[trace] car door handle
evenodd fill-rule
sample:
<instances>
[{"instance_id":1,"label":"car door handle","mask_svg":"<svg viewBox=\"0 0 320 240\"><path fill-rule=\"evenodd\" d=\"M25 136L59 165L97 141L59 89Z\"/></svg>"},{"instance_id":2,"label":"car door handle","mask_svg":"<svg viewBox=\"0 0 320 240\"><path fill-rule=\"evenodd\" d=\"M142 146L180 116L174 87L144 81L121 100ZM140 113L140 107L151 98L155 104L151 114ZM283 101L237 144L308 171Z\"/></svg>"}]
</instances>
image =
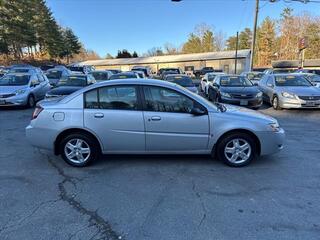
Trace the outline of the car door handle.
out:
<instances>
[{"instance_id":1,"label":"car door handle","mask_svg":"<svg viewBox=\"0 0 320 240\"><path fill-rule=\"evenodd\" d=\"M96 118L103 118L104 116L104 114L102 113L95 113L94 116Z\"/></svg>"},{"instance_id":2,"label":"car door handle","mask_svg":"<svg viewBox=\"0 0 320 240\"><path fill-rule=\"evenodd\" d=\"M151 119L153 121L160 121L161 119L161 117L159 116L152 116Z\"/></svg>"}]
</instances>

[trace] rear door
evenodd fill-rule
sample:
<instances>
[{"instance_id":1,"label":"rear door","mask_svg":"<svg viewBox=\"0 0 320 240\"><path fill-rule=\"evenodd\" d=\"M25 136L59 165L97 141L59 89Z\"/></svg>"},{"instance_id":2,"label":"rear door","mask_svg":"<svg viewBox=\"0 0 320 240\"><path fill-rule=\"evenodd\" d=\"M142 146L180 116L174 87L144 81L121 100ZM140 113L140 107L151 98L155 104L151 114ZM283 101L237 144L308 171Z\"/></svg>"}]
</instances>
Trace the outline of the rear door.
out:
<instances>
[{"instance_id":1,"label":"rear door","mask_svg":"<svg viewBox=\"0 0 320 240\"><path fill-rule=\"evenodd\" d=\"M206 150L208 146L209 132L209 119L208 114L197 116L189 113L194 106L206 110L202 105L182 93L166 88L155 86L143 86L144 108L144 113L143 111L146 134L146 150L149 152L176 152L193 151Z\"/></svg>"},{"instance_id":2,"label":"rear door","mask_svg":"<svg viewBox=\"0 0 320 240\"><path fill-rule=\"evenodd\" d=\"M108 86L92 90L84 94L84 126L95 133L103 144L103 151L106 152L125 153L130 152L145 152L145 138L143 114L141 109L138 91L138 87L134 85L117 85L113 86Z\"/></svg>"}]
</instances>

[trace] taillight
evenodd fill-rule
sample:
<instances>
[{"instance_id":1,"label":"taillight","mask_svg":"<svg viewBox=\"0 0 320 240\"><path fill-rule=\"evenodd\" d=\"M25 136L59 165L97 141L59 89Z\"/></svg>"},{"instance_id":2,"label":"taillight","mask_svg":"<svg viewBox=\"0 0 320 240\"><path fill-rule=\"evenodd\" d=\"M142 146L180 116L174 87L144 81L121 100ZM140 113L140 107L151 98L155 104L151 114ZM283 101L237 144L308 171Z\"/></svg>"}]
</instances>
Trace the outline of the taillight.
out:
<instances>
[{"instance_id":1,"label":"taillight","mask_svg":"<svg viewBox=\"0 0 320 240\"><path fill-rule=\"evenodd\" d=\"M40 113L42 112L43 108L39 106L37 106L34 111L32 115L32 120L37 118Z\"/></svg>"}]
</instances>

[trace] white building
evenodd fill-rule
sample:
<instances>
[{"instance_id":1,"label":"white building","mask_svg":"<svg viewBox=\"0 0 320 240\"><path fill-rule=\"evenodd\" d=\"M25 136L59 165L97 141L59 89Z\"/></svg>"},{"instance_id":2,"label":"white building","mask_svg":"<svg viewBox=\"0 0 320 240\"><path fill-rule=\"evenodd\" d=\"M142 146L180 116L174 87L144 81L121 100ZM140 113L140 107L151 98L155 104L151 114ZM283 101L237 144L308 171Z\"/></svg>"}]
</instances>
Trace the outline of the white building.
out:
<instances>
[{"instance_id":1,"label":"white building","mask_svg":"<svg viewBox=\"0 0 320 240\"><path fill-rule=\"evenodd\" d=\"M235 51L221 51L219 52L209 52L205 53L185 54L173 55L159 56L149 57L127 58L110 59L98 60L90 60L78 63L81 65L90 65L95 66L96 69L120 69L123 71L129 71L134 66L149 66L153 72L157 72L160 68L173 67L177 67L181 68L184 72L190 72L194 70L200 69L203 67L212 67L217 70L221 70L227 73L234 73L235 67ZM237 73L249 70L250 54L250 50L239 50L237 54Z\"/></svg>"}]
</instances>

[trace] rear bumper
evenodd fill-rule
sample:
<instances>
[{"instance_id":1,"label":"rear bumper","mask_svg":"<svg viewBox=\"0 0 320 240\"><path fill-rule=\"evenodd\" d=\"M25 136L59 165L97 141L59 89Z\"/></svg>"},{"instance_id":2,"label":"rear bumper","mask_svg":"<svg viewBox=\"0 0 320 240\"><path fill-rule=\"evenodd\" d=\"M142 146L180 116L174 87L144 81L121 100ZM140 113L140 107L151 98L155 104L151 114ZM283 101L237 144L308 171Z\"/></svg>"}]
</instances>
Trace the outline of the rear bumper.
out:
<instances>
[{"instance_id":1,"label":"rear bumper","mask_svg":"<svg viewBox=\"0 0 320 240\"><path fill-rule=\"evenodd\" d=\"M32 127L32 121L26 128L26 136L31 145L41 148L49 150L53 150L54 148L55 132L47 128L46 129L36 128Z\"/></svg>"},{"instance_id":2,"label":"rear bumper","mask_svg":"<svg viewBox=\"0 0 320 240\"><path fill-rule=\"evenodd\" d=\"M259 137L261 148L260 155L267 155L276 153L283 149L285 140L285 131L282 129L281 128L279 132L265 131L261 132L257 132L258 137Z\"/></svg>"}]
</instances>

